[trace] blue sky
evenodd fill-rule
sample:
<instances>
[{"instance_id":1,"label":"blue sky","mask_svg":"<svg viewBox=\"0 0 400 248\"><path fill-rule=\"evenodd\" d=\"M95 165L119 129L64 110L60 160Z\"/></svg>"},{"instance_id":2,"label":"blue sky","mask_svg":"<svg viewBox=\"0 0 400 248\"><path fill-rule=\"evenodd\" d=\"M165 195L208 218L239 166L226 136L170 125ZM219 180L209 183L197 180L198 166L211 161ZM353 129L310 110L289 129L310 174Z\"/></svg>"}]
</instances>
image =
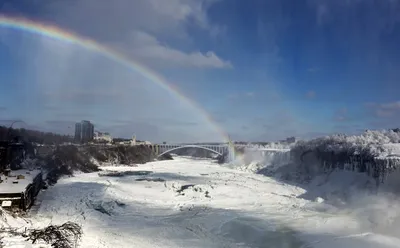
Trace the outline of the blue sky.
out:
<instances>
[{"instance_id":1,"label":"blue sky","mask_svg":"<svg viewBox=\"0 0 400 248\"><path fill-rule=\"evenodd\" d=\"M1 14L12 16L20 16L52 24L90 38L119 52L157 72L212 116L217 124L235 139L256 141L281 139L289 136L312 137L336 132L356 133L362 130L398 127L400 120L399 78L400 54L400 0L282 0L120 0L116 1L100 0L55 0L50 4L45 1L16 1L1 0ZM156 85L147 78L86 49L62 43L43 37L0 27L0 120L5 124L16 119L24 120L28 127L65 133L72 133L70 126L81 119L91 119L98 130L109 131L116 136L128 137L135 133L139 138L154 141L213 141L221 137L200 112ZM18 99L18 104L10 102Z\"/></svg>"}]
</instances>

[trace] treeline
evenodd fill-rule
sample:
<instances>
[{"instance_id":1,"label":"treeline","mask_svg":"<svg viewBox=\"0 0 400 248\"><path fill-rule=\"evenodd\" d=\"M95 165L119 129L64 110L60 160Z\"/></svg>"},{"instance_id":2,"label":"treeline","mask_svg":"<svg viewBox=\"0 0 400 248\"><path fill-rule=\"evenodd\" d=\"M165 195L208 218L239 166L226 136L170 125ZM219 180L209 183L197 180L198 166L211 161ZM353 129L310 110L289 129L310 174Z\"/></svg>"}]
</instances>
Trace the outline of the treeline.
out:
<instances>
[{"instance_id":1,"label":"treeline","mask_svg":"<svg viewBox=\"0 0 400 248\"><path fill-rule=\"evenodd\" d=\"M0 126L0 140L4 140L17 139L21 141L39 143L37 144L54 145L61 144L67 142L73 142L73 138L67 135L55 134L55 133L32 130L22 128L18 129L9 128L4 126Z\"/></svg>"},{"instance_id":2,"label":"treeline","mask_svg":"<svg viewBox=\"0 0 400 248\"><path fill-rule=\"evenodd\" d=\"M113 138L112 141L113 143L124 142L130 142L131 140L132 139L122 138Z\"/></svg>"}]
</instances>

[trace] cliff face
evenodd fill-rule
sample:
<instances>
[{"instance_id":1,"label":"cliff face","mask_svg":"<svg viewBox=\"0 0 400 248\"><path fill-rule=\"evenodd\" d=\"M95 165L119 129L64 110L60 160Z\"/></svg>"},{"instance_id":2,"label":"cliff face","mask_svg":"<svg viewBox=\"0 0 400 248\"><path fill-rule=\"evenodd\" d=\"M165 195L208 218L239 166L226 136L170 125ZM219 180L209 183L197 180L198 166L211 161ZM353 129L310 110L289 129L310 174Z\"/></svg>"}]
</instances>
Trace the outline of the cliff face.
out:
<instances>
[{"instance_id":1,"label":"cliff face","mask_svg":"<svg viewBox=\"0 0 400 248\"><path fill-rule=\"evenodd\" d=\"M152 161L157 157L149 146L78 146L70 145L68 146L59 146L53 149L49 149L48 152L38 155L35 163L40 164L45 171L47 171L47 177L50 184L57 182L58 178L63 175L73 175L74 171L79 171L85 173L95 172L100 170L93 160L94 159L100 163L111 163L127 165L140 164Z\"/></svg>"},{"instance_id":2,"label":"cliff face","mask_svg":"<svg viewBox=\"0 0 400 248\"><path fill-rule=\"evenodd\" d=\"M155 154L149 146L142 145L136 146L127 146L121 145L119 146L104 146L94 147L92 146L88 147L84 147L82 152L95 159L100 163L107 162L111 163L128 165L135 164L141 164L152 161L156 158Z\"/></svg>"},{"instance_id":3,"label":"cliff face","mask_svg":"<svg viewBox=\"0 0 400 248\"><path fill-rule=\"evenodd\" d=\"M57 181L61 176L66 175L71 176L75 171L79 171L85 173L95 172L101 170L91 161L90 157L80 151L76 146L71 145L69 146L61 146L56 148L45 155L37 157L37 162L45 171L47 181L51 185L57 182Z\"/></svg>"}]
</instances>

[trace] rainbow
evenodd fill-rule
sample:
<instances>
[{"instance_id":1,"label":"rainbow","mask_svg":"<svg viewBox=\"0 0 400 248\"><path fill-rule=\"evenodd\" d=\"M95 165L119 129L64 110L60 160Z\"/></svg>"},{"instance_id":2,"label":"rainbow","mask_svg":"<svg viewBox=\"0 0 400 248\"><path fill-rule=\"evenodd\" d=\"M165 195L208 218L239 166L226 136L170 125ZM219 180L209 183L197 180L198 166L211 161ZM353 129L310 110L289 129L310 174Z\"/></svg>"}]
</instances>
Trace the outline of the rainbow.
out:
<instances>
[{"instance_id":1,"label":"rainbow","mask_svg":"<svg viewBox=\"0 0 400 248\"><path fill-rule=\"evenodd\" d=\"M221 135L225 142L230 142L228 135L224 132L208 113L193 101L188 98L178 90L178 88L174 87L170 84L160 75L135 61L129 59L125 56L114 51L106 46L102 45L95 41L72 32L50 24L35 22L31 20L23 18L0 15L0 27L15 29L50 38L59 41L79 46L102 55L113 61L118 63L128 68L129 69L139 73L148 79L178 98L182 101L188 104L201 114L209 125L213 128Z\"/></svg>"}]
</instances>

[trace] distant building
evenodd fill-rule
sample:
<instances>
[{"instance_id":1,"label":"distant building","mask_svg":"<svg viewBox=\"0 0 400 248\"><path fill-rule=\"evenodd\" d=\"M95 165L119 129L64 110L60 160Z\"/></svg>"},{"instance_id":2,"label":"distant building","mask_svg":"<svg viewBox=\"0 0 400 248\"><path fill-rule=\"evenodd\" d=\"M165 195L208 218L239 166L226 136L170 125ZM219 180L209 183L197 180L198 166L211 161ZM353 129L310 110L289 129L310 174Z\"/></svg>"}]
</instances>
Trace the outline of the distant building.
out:
<instances>
[{"instance_id":1,"label":"distant building","mask_svg":"<svg viewBox=\"0 0 400 248\"><path fill-rule=\"evenodd\" d=\"M75 126L75 140L76 142L85 143L92 141L94 138L94 125L89 121L84 120L79 123L76 123Z\"/></svg>"},{"instance_id":2,"label":"distant building","mask_svg":"<svg viewBox=\"0 0 400 248\"><path fill-rule=\"evenodd\" d=\"M283 140L279 140L280 143L292 144L297 142L298 139L295 137L289 137Z\"/></svg>"},{"instance_id":3,"label":"distant building","mask_svg":"<svg viewBox=\"0 0 400 248\"><path fill-rule=\"evenodd\" d=\"M151 145L152 143L148 141L136 141L136 145Z\"/></svg>"},{"instance_id":4,"label":"distant building","mask_svg":"<svg viewBox=\"0 0 400 248\"><path fill-rule=\"evenodd\" d=\"M93 140L94 136L94 125L89 121L85 121L85 120L81 122L81 139L82 143L86 143Z\"/></svg>"},{"instance_id":5,"label":"distant building","mask_svg":"<svg viewBox=\"0 0 400 248\"><path fill-rule=\"evenodd\" d=\"M106 142L111 143L113 139L111 135L109 133L105 132L106 133L99 132L95 132L94 135L94 140L98 141L99 142Z\"/></svg>"},{"instance_id":6,"label":"distant building","mask_svg":"<svg viewBox=\"0 0 400 248\"><path fill-rule=\"evenodd\" d=\"M296 137L290 137L286 139L286 142L290 144L295 143L296 143L297 140Z\"/></svg>"},{"instance_id":7,"label":"distant building","mask_svg":"<svg viewBox=\"0 0 400 248\"><path fill-rule=\"evenodd\" d=\"M136 145L137 144L136 135L134 135L132 136L131 145Z\"/></svg>"},{"instance_id":8,"label":"distant building","mask_svg":"<svg viewBox=\"0 0 400 248\"><path fill-rule=\"evenodd\" d=\"M75 132L74 141L77 142L81 142L81 123L76 123L75 126Z\"/></svg>"}]
</instances>

